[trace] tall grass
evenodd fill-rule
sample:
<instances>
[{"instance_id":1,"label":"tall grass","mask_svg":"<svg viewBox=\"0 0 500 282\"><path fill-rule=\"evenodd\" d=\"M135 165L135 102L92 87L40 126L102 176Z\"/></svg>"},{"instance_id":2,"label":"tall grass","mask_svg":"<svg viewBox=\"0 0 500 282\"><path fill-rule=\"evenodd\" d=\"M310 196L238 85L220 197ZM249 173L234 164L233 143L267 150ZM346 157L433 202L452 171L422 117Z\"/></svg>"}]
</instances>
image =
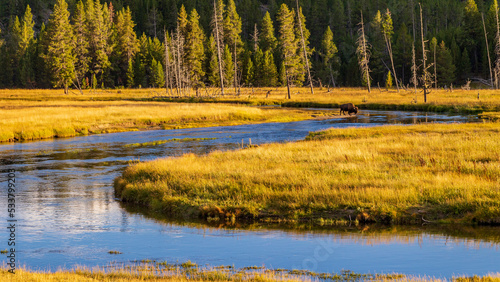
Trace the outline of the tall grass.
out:
<instances>
[{"instance_id":1,"label":"tall grass","mask_svg":"<svg viewBox=\"0 0 500 282\"><path fill-rule=\"evenodd\" d=\"M66 137L96 133L102 133L153 128L183 128L222 125L230 125L246 123L274 121L289 121L312 118L311 113L292 111L263 110L258 108L234 105L214 104L198 104L147 102L117 101L45 101L41 102L27 101L12 101L10 102L0 102L0 142L11 141L19 141L58 137Z\"/></svg>"},{"instance_id":2,"label":"tall grass","mask_svg":"<svg viewBox=\"0 0 500 282\"><path fill-rule=\"evenodd\" d=\"M185 217L199 217L211 220L236 220L240 218L248 218L272 221L313 221L322 224L335 224L348 221L395 223L449 222L495 224L500 224L500 123L486 124L441 124L406 126L386 126L374 128L338 129L310 134L306 141L286 144L274 144L232 152L214 152L205 156L185 155L181 157L156 160L131 166L115 182L116 194L124 200L145 205L158 212Z\"/></svg>"},{"instance_id":3,"label":"tall grass","mask_svg":"<svg viewBox=\"0 0 500 282\"><path fill-rule=\"evenodd\" d=\"M52 273L41 271L31 271L24 269L18 269L15 274L11 274L4 268L0 268L0 275L1 281L19 282L42 281L136 281L263 281L332 281L336 282L371 281L398 281L402 282L411 281L419 282L440 281L447 281L430 277L407 276L400 274L362 274L344 270L339 273L317 273L305 270L269 269L259 266L246 267L239 269L229 266L201 267L189 261L181 264L169 264L162 262L149 261L138 265L122 266L96 267L92 269L78 267L71 270L60 270ZM450 281L462 282L487 281L495 282L500 281L499 274L492 274L482 277L477 276L469 277L452 277Z\"/></svg>"}]
</instances>

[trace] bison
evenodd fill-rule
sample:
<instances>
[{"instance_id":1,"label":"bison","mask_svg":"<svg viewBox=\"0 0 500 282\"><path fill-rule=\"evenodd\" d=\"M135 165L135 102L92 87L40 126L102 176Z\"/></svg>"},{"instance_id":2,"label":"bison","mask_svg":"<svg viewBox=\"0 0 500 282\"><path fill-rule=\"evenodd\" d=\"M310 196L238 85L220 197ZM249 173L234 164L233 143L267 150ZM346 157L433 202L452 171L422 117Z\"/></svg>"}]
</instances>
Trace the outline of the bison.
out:
<instances>
[{"instance_id":1,"label":"bison","mask_svg":"<svg viewBox=\"0 0 500 282\"><path fill-rule=\"evenodd\" d=\"M352 112L353 113L357 114L358 112L358 107L355 106L351 103L346 104L340 105L340 113L341 115L345 113L346 111L350 116Z\"/></svg>"}]
</instances>

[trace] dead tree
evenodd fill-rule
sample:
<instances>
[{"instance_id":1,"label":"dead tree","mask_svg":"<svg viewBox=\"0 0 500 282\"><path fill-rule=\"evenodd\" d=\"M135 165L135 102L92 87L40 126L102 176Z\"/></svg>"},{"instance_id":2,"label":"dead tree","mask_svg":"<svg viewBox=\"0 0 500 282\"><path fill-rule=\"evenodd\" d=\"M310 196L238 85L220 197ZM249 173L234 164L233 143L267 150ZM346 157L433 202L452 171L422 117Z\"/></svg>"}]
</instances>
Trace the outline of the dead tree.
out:
<instances>
[{"instance_id":1,"label":"dead tree","mask_svg":"<svg viewBox=\"0 0 500 282\"><path fill-rule=\"evenodd\" d=\"M164 30L165 50L165 86L167 95L168 95L170 91L170 95L172 95L172 84L170 72L170 54L169 49L168 36L166 30Z\"/></svg>"},{"instance_id":2,"label":"dead tree","mask_svg":"<svg viewBox=\"0 0 500 282\"><path fill-rule=\"evenodd\" d=\"M482 20L484 32L486 45L487 50L487 54L489 66L490 76L490 83L492 88L494 87L493 84L493 75L491 61L490 55L488 38L486 29L485 24L484 18L484 14L482 14Z\"/></svg>"},{"instance_id":3,"label":"dead tree","mask_svg":"<svg viewBox=\"0 0 500 282\"><path fill-rule=\"evenodd\" d=\"M417 75L417 71L418 69L416 63L416 55L415 48L415 44L413 41L412 48L412 68L411 66L412 75L411 82L414 86L414 92L416 95L417 91L418 82Z\"/></svg>"},{"instance_id":4,"label":"dead tree","mask_svg":"<svg viewBox=\"0 0 500 282\"><path fill-rule=\"evenodd\" d=\"M392 23L391 14L389 9L387 9L386 15L387 19L390 19L390 22L383 22L383 29L382 27L384 37L391 62L392 68L392 73L394 77L398 93L399 91L399 85L395 68L393 57L392 45L390 37L393 29L392 27Z\"/></svg>"},{"instance_id":5,"label":"dead tree","mask_svg":"<svg viewBox=\"0 0 500 282\"><path fill-rule=\"evenodd\" d=\"M358 30L359 36L357 42L358 46L356 52L358 56L358 64L359 64L363 79L366 79L367 88L369 93L371 92L370 81L370 75L369 62L370 52L369 52L365 35L364 28L363 15L361 11L361 16L360 29Z\"/></svg>"},{"instance_id":6,"label":"dead tree","mask_svg":"<svg viewBox=\"0 0 500 282\"><path fill-rule=\"evenodd\" d=\"M301 18L300 14L301 14L298 0L296 0L297 8L297 15L299 28L301 36L301 41L302 47L304 54L304 58L306 65L311 92L311 94L314 94L313 84L310 70L308 57L304 37L302 26Z\"/></svg>"},{"instance_id":7,"label":"dead tree","mask_svg":"<svg viewBox=\"0 0 500 282\"><path fill-rule=\"evenodd\" d=\"M499 88L500 66L500 25L498 11L498 7L495 7L495 12L497 28L495 52L497 57L496 58L494 71L495 87L497 89Z\"/></svg>"},{"instance_id":8,"label":"dead tree","mask_svg":"<svg viewBox=\"0 0 500 282\"><path fill-rule=\"evenodd\" d=\"M216 0L214 0L214 16L213 20L215 39L216 39L217 51L219 69L219 73L221 90L221 94L223 97L224 93L224 73L222 61L222 54L223 44L221 40L223 39L222 19L221 20L222 15L220 15L219 16L217 7Z\"/></svg>"},{"instance_id":9,"label":"dead tree","mask_svg":"<svg viewBox=\"0 0 500 282\"><path fill-rule=\"evenodd\" d=\"M421 80L423 88L424 94L424 103L428 102L427 101L427 95L429 94L429 90L432 84L432 80L431 75L428 70L428 68L432 66L434 64L431 64L427 66L427 54L425 54L429 51L427 49L426 51L425 42L428 42L424 40L423 26L422 9L421 3L419 3L420 9L421 34L422 50L422 75Z\"/></svg>"}]
</instances>

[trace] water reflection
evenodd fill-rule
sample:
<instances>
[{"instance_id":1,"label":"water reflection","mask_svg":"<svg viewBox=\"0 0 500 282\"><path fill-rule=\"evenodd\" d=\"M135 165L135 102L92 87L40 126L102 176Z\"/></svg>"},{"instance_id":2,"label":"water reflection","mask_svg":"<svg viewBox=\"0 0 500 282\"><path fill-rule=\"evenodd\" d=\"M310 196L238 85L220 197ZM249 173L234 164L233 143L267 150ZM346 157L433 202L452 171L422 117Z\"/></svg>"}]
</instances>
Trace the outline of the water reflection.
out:
<instances>
[{"instance_id":1,"label":"water reflection","mask_svg":"<svg viewBox=\"0 0 500 282\"><path fill-rule=\"evenodd\" d=\"M343 229L310 229L308 225L286 226L211 226L155 219L143 211L123 206L115 200L112 182L131 161L152 159L169 156L179 156L186 153L205 154L212 151L237 149L242 142L256 144L302 140L309 132L334 127L356 127L398 123L449 122L475 121L473 117L417 113L364 111L356 116L298 122L160 131L132 132L12 144L0 146L1 173L0 182L5 183L7 169L16 169L18 216L17 246L19 262L29 267L55 270L60 267L104 265L115 260L123 262L148 258L172 262L190 260L199 263L234 265L238 267L257 265L278 268L296 268L327 272L349 269L359 272L398 272L439 276L463 273L482 274L497 270L499 228L434 229L430 227L414 228L391 227L379 229L371 227L347 227ZM184 142L169 142L156 146L124 147L128 144L142 143L176 138L216 138L212 140ZM314 261L317 248L327 256L322 260ZM6 203L6 189L0 189L0 201ZM123 255L114 256L107 254L111 250L119 250ZM0 228L0 238L7 238L6 228ZM6 213L0 213L2 221L6 223Z\"/></svg>"}]
</instances>

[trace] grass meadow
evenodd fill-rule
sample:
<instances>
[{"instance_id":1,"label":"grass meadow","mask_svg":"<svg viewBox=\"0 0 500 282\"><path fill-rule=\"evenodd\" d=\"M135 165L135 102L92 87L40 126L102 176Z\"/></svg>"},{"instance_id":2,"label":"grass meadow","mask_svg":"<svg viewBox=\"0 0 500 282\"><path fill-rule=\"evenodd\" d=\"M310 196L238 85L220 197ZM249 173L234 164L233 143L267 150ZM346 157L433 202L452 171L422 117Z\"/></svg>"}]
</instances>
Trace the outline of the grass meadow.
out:
<instances>
[{"instance_id":1,"label":"grass meadow","mask_svg":"<svg viewBox=\"0 0 500 282\"><path fill-rule=\"evenodd\" d=\"M262 122L280 122L293 121L313 118L317 113L294 110L281 111L238 105L206 103L188 103L141 101L103 99L90 100L88 96L83 100L65 100L49 92L41 91L40 97L41 101L34 100L36 91L30 92L21 99L10 100L5 98L5 91L0 91L0 142L24 141L58 137L69 137L83 135L147 129L167 129L197 127L215 126Z\"/></svg>"},{"instance_id":2,"label":"grass meadow","mask_svg":"<svg viewBox=\"0 0 500 282\"><path fill-rule=\"evenodd\" d=\"M78 267L71 270L60 270L55 272L33 271L18 269L15 274L8 273L6 269L0 269L0 276L2 281L17 282L54 281L143 281L259 281L264 282L269 281L332 281L336 282L359 281L380 281L417 282L446 281L448 280L429 277L406 276L399 274L362 274L345 270L338 273L317 273L303 270L269 269L259 266L246 267L239 269L229 266L203 267L189 261L179 264L169 264L161 262L148 261L135 266L113 266L104 268L98 267L91 269ZM453 277L448 281L461 282L495 282L500 281L500 274L492 274L484 277Z\"/></svg>"},{"instance_id":3,"label":"grass meadow","mask_svg":"<svg viewBox=\"0 0 500 282\"><path fill-rule=\"evenodd\" d=\"M163 89L87 90L82 92L72 91L67 96L60 90L0 90L0 142L22 141L123 131L165 128L163 129L209 126L230 125L254 122L269 122L292 121L311 118L311 115L290 111L275 112L235 105L280 105L286 107L297 107L336 108L341 104L351 102L363 109L400 110L412 110L442 112L447 111L479 114L486 119L497 120L500 116L500 92L491 90L456 90L452 92L443 90L435 90L429 95L428 103L423 103L421 92L376 90L371 93L359 88L316 88L314 95L310 94L308 88L294 88L291 100L285 99L287 88L243 88L238 96L228 89L226 96L217 95L217 89L208 89L199 92L197 97L194 91L184 95L173 97Z\"/></svg>"},{"instance_id":4,"label":"grass meadow","mask_svg":"<svg viewBox=\"0 0 500 282\"><path fill-rule=\"evenodd\" d=\"M169 158L136 164L130 167L114 182L117 195L126 201L144 205L155 211L169 215L217 220L258 219L264 221L310 221L322 225L329 224L333 225L357 222L367 222L413 224L426 222L500 224L500 123L479 124L440 124L401 126L386 126L369 128L335 129L322 132L311 133L305 141L282 144L271 144L237 151L221 152L217 151L204 156L189 154L176 158Z\"/></svg>"}]
</instances>

